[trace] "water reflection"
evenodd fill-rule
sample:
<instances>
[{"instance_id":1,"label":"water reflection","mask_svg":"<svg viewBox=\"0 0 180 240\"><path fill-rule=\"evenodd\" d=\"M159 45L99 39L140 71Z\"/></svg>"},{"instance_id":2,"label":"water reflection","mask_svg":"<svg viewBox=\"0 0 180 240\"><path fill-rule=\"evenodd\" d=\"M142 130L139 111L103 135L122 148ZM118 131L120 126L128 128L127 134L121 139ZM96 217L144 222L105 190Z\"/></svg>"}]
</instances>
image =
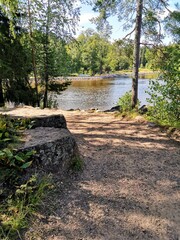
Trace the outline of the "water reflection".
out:
<instances>
[{"instance_id":1,"label":"water reflection","mask_svg":"<svg viewBox=\"0 0 180 240\"><path fill-rule=\"evenodd\" d=\"M84 109L97 108L101 110L111 109L110 108L117 104L118 99L127 91L131 90L132 81L131 78L114 78L116 79L92 80L74 80L69 88L57 96L57 102L60 108L67 110L68 109L78 109L76 108ZM149 81L144 79L139 79L139 98L142 104L146 104L146 98L149 96L144 92L148 89Z\"/></svg>"}]
</instances>

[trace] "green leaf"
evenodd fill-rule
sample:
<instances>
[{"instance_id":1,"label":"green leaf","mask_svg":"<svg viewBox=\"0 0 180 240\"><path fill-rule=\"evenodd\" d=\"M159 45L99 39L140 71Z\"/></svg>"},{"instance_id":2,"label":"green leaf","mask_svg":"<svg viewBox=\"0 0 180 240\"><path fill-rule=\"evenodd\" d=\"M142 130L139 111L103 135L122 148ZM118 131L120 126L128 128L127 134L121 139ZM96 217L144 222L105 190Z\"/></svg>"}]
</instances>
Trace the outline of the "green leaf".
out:
<instances>
[{"instance_id":1,"label":"green leaf","mask_svg":"<svg viewBox=\"0 0 180 240\"><path fill-rule=\"evenodd\" d=\"M0 151L0 157L4 156L6 154L2 151Z\"/></svg>"},{"instance_id":2,"label":"green leaf","mask_svg":"<svg viewBox=\"0 0 180 240\"><path fill-rule=\"evenodd\" d=\"M5 132L5 137L8 138L9 138L9 133L7 132Z\"/></svg>"},{"instance_id":3,"label":"green leaf","mask_svg":"<svg viewBox=\"0 0 180 240\"><path fill-rule=\"evenodd\" d=\"M12 151L7 148L3 150L7 156L8 158L12 158L13 157L13 153L11 152Z\"/></svg>"},{"instance_id":4,"label":"green leaf","mask_svg":"<svg viewBox=\"0 0 180 240\"><path fill-rule=\"evenodd\" d=\"M6 142L12 140L10 138L7 138L3 139L3 142Z\"/></svg>"},{"instance_id":5,"label":"green leaf","mask_svg":"<svg viewBox=\"0 0 180 240\"><path fill-rule=\"evenodd\" d=\"M28 151L26 154L27 157L29 157L35 154L37 152L34 150L30 150L32 151Z\"/></svg>"},{"instance_id":6,"label":"green leaf","mask_svg":"<svg viewBox=\"0 0 180 240\"><path fill-rule=\"evenodd\" d=\"M14 156L17 161L24 162L24 159L19 156L20 155L16 155Z\"/></svg>"},{"instance_id":7,"label":"green leaf","mask_svg":"<svg viewBox=\"0 0 180 240\"><path fill-rule=\"evenodd\" d=\"M32 163L32 161L28 162L27 162L20 167L21 169L25 169L29 167Z\"/></svg>"}]
</instances>

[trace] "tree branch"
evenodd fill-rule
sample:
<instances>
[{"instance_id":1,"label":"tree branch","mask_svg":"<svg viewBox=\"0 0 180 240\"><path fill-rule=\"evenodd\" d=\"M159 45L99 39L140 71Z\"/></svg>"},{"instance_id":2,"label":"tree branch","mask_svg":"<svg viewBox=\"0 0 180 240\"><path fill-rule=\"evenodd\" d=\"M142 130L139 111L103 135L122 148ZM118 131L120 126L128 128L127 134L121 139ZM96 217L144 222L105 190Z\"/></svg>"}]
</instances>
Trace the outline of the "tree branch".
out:
<instances>
[{"instance_id":1,"label":"tree branch","mask_svg":"<svg viewBox=\"0 0 180 240\"><path fill-rule=\"evenodd\" d=\"M167 6L164 0L160 0L160 1L164 6L166 10L170 13L172 13L172 12Z\"/></svg>"},{"instance_id":2,"label":"tree branch","mask_svg":"<svg viewBox=\"0 0 180 240\"><path fill-rule=\"evenodd\" d=\"M135 31L135 26L134 29L129 33L121 40L123 40L127 38L129 36Z\"/></svg>"}]
</instances>

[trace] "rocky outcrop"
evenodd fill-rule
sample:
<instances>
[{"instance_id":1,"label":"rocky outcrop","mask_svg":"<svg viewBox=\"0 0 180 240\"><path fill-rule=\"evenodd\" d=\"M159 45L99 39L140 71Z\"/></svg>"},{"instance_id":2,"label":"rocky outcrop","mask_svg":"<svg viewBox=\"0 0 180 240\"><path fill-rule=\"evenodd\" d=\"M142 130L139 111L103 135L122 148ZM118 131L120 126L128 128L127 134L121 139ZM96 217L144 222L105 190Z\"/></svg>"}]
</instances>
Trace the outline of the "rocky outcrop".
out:
<instances>
[{"instance_id":1,"label":"rocky outcrop","mask_svg":"<svg viewBox=\"0 0 180 240\"><path fill-rule=\"evenodd\" d=\"M29 129L24 132L23 136L23 140L16 151L21 152L25 152L33 150L35 151L33 158L34 159L33 163L33 167L41 167L47 171L58 171L63 172L67 171L71 163L71 161L79 155L78 148L74 137L67 128L66 121L63 115L56 115L44 116L40 115L42 116L38 116L27 118L33 121L33 129ZM12 116L14 117L23 118L16 116Z\"/></svg>"},{"instance_id":2,"label":"rocky outcrop","mask_svg":"<svg viewBox=\"0 0 180 240\"><path fill-rule=\"evenodd\" d=\"M49 171L60 171L62 172L67 171L73 158L77 157L78 153L78 148L75 139L72 135L68 129L64 129L45 127L39 127L31 130L26 130L24 134L24 141L18 149L18 151L25 152L35 150L34 161L34 166L41 166L44 170Z\"/></svg>"}]
</instances>

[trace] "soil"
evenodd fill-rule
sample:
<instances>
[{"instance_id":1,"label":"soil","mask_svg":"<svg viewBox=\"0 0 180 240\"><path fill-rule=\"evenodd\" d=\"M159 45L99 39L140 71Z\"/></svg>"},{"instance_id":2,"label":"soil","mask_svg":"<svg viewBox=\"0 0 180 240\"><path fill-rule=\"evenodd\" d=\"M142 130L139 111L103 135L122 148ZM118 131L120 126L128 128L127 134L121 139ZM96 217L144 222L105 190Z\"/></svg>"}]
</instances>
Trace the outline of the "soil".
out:
<instances>
[{"instance_id":1,"label":"soil","mask_svg":"<svg viewBox=\"0 0 180 240\"><path fill-rule=\"evenodd\" d=\"M76 240L127 240L131 239L148 240L180 240L180 142L169 138L165 132L154 124L151 124L139 117L132 121L126 121L117 117L112 113L104 113L77 111L44 110L42 114L63 113L67 121L68 128L73 134L77 141L81 155L84 161L84 167L82 172L71 174L68 177L64 178L59 174L54 175L55 187L47 196L33 222L23 238L26 240L67 240L71 239ZM41 110L34 111L28 108L10 111L25 115L38 114Z\"/></svg>"}]
</instances>

